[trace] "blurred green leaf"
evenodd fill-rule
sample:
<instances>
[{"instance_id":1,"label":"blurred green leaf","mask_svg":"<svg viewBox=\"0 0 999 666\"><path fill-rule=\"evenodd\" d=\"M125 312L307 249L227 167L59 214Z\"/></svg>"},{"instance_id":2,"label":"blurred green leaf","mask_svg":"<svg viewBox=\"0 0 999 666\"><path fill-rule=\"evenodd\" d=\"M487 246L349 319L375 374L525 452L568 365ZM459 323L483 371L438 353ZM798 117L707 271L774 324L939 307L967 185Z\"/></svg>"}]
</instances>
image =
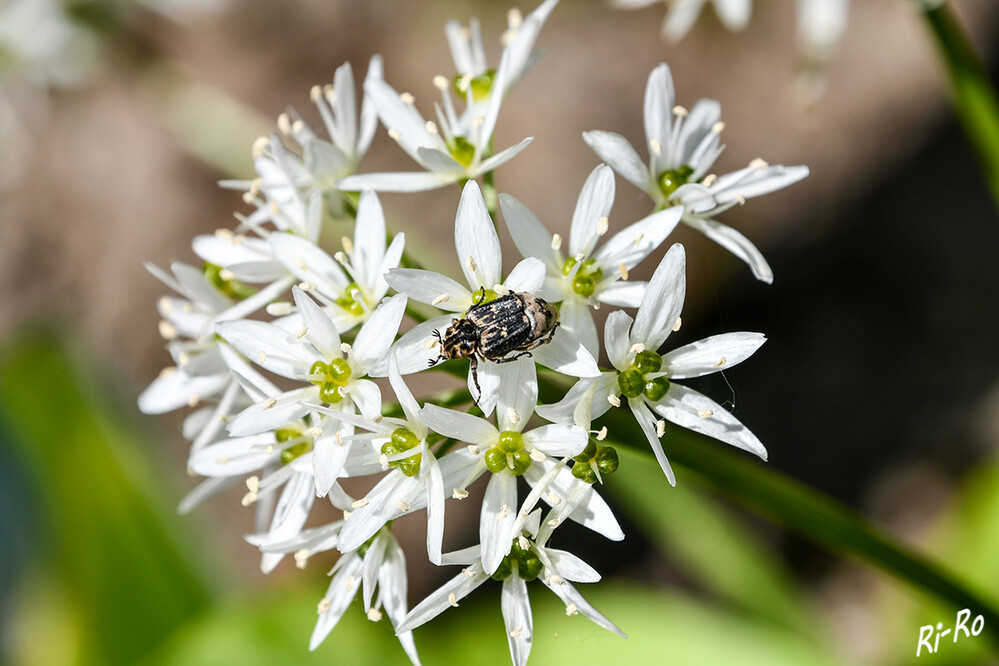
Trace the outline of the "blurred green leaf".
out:
<instances>
[{"instance_id":1,"label":"blurred green leaf","mask_svg":"<svg viewBox=\"0 0 999 666\"><path fill-rule=\"evenodd\" d=\"M643 516L638 525L652 541L688 575L719 596L761 616L807 634L814 628L809 625L810 612L795 588L794 580L786 573L783 563L737 520L728 514L721 505L691 483L683 483L674 488L667 484L658 466L636 452L624 449L619 452L621 465L617 473L608 478L603 490L621 504L631 516Z\"/></svg>"},{"instance_id":2,"label":"blurred green leaf","mask_svg":"<svg viewBox=\"0 0 999 666\"><path fill-rule=\"evenodd\" d=\"M72 608L82 640L80 661L90 663L131 663L160 642L182 623L207 606L209 595L205 580L177 532L175 511L163 498L161 483L147 465L139 445L144 439L97 397L107 393L96 387L81 366L71 362L64 348L52 337L31 336L9 345L0 354L0 417L5 435L2 443L29 473L33 508L42 520L40 552L35 554L36 566L56 575L61 596Z\"/></svg>"}]
</instances>

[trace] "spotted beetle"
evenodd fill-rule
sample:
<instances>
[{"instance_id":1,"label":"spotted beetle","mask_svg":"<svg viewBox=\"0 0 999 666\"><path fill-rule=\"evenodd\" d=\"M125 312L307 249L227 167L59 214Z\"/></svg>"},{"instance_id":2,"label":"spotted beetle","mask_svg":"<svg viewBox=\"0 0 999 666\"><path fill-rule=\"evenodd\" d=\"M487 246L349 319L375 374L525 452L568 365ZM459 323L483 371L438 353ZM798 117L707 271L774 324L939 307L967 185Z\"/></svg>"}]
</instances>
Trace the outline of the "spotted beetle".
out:
<instances>
[{"instance_id":1,"label":"spotted beetle","mask_svg":"<svg viewBox=\"0 0 999 666\"><path fill-rule=\"evenodd\" d=\"M443 335L436 329L434 335L440 346L439 358L430 360L431 367L442 361L459 358L469 358L472 377L476 389L481 394L477 376L478 359L499 363L510 362L530 354L531 350L550 342L559 324L559 315L556 308L543 299L526 292L511 292L485 303L485 291L482 287L478 300L459 318L454 318Z\"/></svg>"}]
</instances>

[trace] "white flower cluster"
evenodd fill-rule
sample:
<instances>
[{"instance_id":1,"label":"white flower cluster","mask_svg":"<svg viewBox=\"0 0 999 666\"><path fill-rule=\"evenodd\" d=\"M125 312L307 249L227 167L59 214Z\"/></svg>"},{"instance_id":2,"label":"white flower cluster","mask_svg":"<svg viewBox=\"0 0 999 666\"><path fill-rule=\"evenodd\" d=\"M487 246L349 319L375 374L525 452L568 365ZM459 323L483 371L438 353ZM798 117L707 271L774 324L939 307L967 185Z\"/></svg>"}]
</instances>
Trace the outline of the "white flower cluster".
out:
<instances>
[{"instance_id":1,"label":"white flower cluster","mask_svg":"<svg viewBox=\"0 0 999 666\"><path fill-rule=\"evenodd\" d=\"M757 165L716 178L707 171L720 152L717 102L701 101L689 115L674 108L671 78L665 64L653 71L645 98L646 130L652 156L647 166L618 134L590 131L585 138L610 165L594 168L579 194L566 244L511 195L489 196L493 170L519 152L529 140L494 154L491 139L502 100L536 58L532 45L557 0L547 0L525 19L512 11L498 69L488 69L478 23L446 28L458 75L433 80L441 93L435 122L425 122L408 94L398 94L384 81L380 59L372 58L358 106L350 65L339 67L331 85L311 93L330 138L321 137L294 114L281 116L277 133L254 146L256 180L227 184L244 190L244 200L255 208L236 227L193 239L202 268L175 263L170 273L149 265L149 270L177 293L159 301L160 329L174 362L140 395L140 408L149 414L193 407L183 426L192 472L208 478L182 502L183 511L239 481L248 487L242 504L256 506L256 529L246 540L260 548L265 573L290 554L301 568L316 553L339 550L310 644L319 646L361 590L365 612L374 621L386 613L411 661L419 663L411 631L449 608L490 578L502 581L502 609L513 663L525 664L533 638L527 583L538 579L564 601L568 615L580 613L613 632L622 632L584 599L572 583L596 582L601 576L574 554L548 545L558 526L570 519L614 541L625 535L597 488L619 465L605 428L591 423L626 400L671 484L676 482L660 441L668 421L766 457L761 442L721 405L676 381L724 370L751 356L765 340L758 333L724 333L660 354L669 333L678 329L685 291L685 250L673 244L648 282L629 279L629 272L658 249L680 221L696 227L749 262L760 275L766 263L747 240L713 218L734 203L803 178L807 169ZM417 190L463 182L454 222L454 249L464 283L423 267L404 254L404 235L389 236L376 189ZM405 556L392 531L393 520L425 510L427 557L436 565L462 565L461 573L409 611ZM457 552L442 553L446 506L469 497L469 486L488 476L480 511L478 543ZM357 169L377 129L377 119L423 171L361 175ZM611 233L615 171L653 196L656 208L649 216ZM420 404L404 377L431 368L467 377L467 387L431 395ZM319 246L331 216L354 218L354 232L332 255ZM495 220L501 215L524 259L505 272ZM343 512L342 520L308 529L306 523L317 499ZM576 379L558 402L539 405L539 386L565 386L558 374ZM638 309L633 317L619 308L610 313L601 340L592 311L604 306ZM348 495L342 480L370 478L364 496ZM373 378L386 378L394 399L389 401ZM427 319L414 300L444 312ZM451 88L465 101L462 112L456 111ZM430 259L434 266L445 264L449 252ZM407 314L416 324L399 335ZM483 175L487 197L474 179Z\"/></svg>"}]
</instances>

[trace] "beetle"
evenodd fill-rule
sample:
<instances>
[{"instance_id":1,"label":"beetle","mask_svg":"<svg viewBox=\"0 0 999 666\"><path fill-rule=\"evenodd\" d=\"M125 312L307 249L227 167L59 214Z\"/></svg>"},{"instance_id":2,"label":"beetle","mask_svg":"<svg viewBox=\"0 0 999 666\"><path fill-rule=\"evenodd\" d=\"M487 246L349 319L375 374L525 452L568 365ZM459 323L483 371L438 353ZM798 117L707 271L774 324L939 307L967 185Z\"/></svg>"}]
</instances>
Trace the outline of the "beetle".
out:
<instances>
[{"instance_id":1,"label":"beetle","mask_svg":"<svg viewBox=\"0 0 999 666\"><path fill-rule=\"evenodd\" d=\"M478 300L459 318L455 318L443 334L438 330L433 331L440 348L439 358L429 360L430 367L446 360L469 357L472 377L476 389L481 393L477 377L478 360L500 363L510 362L531 355L531 351L546 343L550 342L560 322L558 310L545 300L526 292L511 292L485 303L485 289L480 287Z\"/></svg>"}]
</instances>

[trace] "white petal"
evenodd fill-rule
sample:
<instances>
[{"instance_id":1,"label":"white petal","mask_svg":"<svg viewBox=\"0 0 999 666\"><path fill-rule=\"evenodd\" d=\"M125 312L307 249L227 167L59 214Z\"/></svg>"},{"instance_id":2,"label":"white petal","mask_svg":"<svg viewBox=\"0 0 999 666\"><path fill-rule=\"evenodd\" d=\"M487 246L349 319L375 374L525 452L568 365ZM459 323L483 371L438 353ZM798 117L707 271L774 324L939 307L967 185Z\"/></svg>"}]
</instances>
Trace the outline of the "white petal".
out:
<instances>
[{"instance_id":1,"label":"white petal","mask_svg":"<svg viewBox=\"0 0 999 666\"><path fill-rule=\"evenodd\" d=\"M512 239L523 257L534 257L544 261L548 272L553 273L561 270L561 265L555 260L556 252L551 248L552 236L542 224L525 205L510 195L503 193L499 195L499 204Z\"/></svg>"},{"instance_id":2,"label":"white petal","mask_svg":"<svg viewBox=\"0 0 999 666\"><path fill-rule=\"evenodd\" d=\"M598 335L589 304L577 298L570 297L563 301L559 314L560 327L579 340L590 354L595 358L599 357L600 352Z\"/></svg>"},{"instance_id":3,"label":"white petal","mask_svg":"<svg viewBox=\"0 0 999 666\"><path fill-rule=\"evenodd\" d=\"M717 335L683 346L663 356L663 367L668 369L669 379L681 379L700 376L724 370L741 362L753 354L767 339L762 333L736 332Z\"/></svg>"},{"instance_id":4,"label":"white petal","mask_svg":"<svg viewBox=\"0 0 999 666\"><path fill-rule=\"evenodd\" d=\"M339 357L341 340L336 328L326 313L308 295L296 286L291 289L294 300L307 331L303 338L312 344L319 351L328 358Z\"/></svg>"},{"instance_id":5,"label":"white petal","mask_svg":"<svg viewBox=\"0 0 999 666\"><path fill-rule=\"evenodd\" d=\"M672 383L667 393L660 402L652 405L656 412L671 422L709 436L736 447L749 451L766 460L767 456L766 449L756 436L729 412L715 402L696 391L676 383Z\"/></svg>"},{"instance_id":6,"label":"white petal","mask_svg":"<svg viewBox=\"0 0 999 666\"><path fill-rule=\"evenodd\" d=\"M252 320L221 322L215 326L219 335L249 359L268 370L282 376L295 379L305 374L315 361L324 360L311 345L299 339L292 333L283 330L274 325Z\"/></svg>"},{"instance_id":7,"label":"white petal","mask_svg":"<svg viewBox=\"0 0 999 666\"><path fill-rule=\"evenodd\" d=\"M499 240L494 226L476 181L471 180L466 183L459 202L455 223L455 245L459 261L468 283L473 291L482 286L489 288L501 281L502 261Z\"/></svg>"},{"instance_id":8,"label":"white petal","mask_svg":"<svg viewBox=\"0 0 999 666\"><path fill-rule=\"evenodd\" d=\"M460 573L435 591L410 611L405 620L396 628L398 632L410 631L433 619L451 607L452 594L455 602L460 601L490 577L482 571L481 564L476 563L466 569L467 573Z\"/></svg>"},{"instance_id":9,"label":"white petal","mask_svg":"<svg viewBox=\"0 0 999 666\"><path fill-rule=\"evenodd\" d=\"M188 460L188 466L196 473L203 476L217 477L222 476L242 476L258 470L275 461L280 457L280 452L274 449L275 440L271 432L251 436L231 438L206 446Z\"/></svg>"},{"instance_id":10,"label":"white petal","mask_svg":"<svg viewBox=\"0 0 999 666\"><path fill-rule=\"evenodd\" d=\"M666 254L654 273L638 311L631 332L631 341L643 343L648 349L655 350L661 345L672 330L680 314L685 296L685 253L682 245L674 244Z\"/></svg>"},{"instance_id":11,"label":"white petal","mask_svg":"<svg viewBox=\"0 0 999 666\"><path fill-rule=\"evenodd\" d=\"M300 532L307 518L315 498L314 485L310 475L300 474L294 474L285 486L275 510L270 529L265 539L259 543L272 543L289 539ZM264 573L268 573L276 567L284 555L280 553L264 553L261 560L261 568Z\"/></svg>"},{"instance_id":12,"label":"white petal","mask_svg":"<svg viewBox=\"0 0 999 666\"><path fill-rule=\"evenodd\" d=\"M611 270L617 272L622 264L627 269L633 268L655 250L673 230L680 221L683 211L683 206L675 206L655 213L629 226L609 239L593 256L597 263L605 267L605 271Z\"/></svg>"},{"instance_id":13,"label":"white petal","mask_svg":"<svg viewBox=\"0 0 999 666\"><path fill-rule=\"evenodd\" d=\"M381 412L381 395L379 387L373 381L365 379L355 380L349 383L349 394L352 400L364 417L370 419L377 418Z\"/></svg>"},{"instance_id":14,"label":"white petal","mask_svg":"<svg viewBox=\"0 0 999 666\"><path fill-rule=\"evenodd\" d=\"M645 191L652 177L643 161L630 143L621 135L606 131L595 130L583 132L583 139L597 154L608 165L624 179Z\"/></svg>"},{"instance_id":15,"label":"white petal","mask_svg":"<svg viewBox=\"0 0 999 666\"><path fill-rule=\"evenodd\" d=\"M432 190L456 182L459 175L426 171L417 172L392 172L357 174L349 176L339 181L336 186L343 191L352 191L369 190L383 192L419 192Z\"/></svg>"},{"instance_id":16,"label":"white petal","mask_svg":"<svg viewBox=\"0 0 999 666\"><path fill-rule=\"evenodd\" d=\"M562 550L545 548L544 551L558 575L563 579L575 582L590 583L598 582L601 578L600 574L588 564L572 553Z\"/></svg>"},{"instance_id":17,"label":"white petal","mask_svg":"<svg viewBox=\"0 0 999 666\"><path fill-rule=\"evenodd\" d=\"M595 359L576 337L567 331L558 330L549 343L541 346L531 352L536 362L560 373L578 377L594 377L599 375L600 371Z\"/></svg>"},{"instance_id":18,"label":"white petal","mask_svg":"<svg viewBox=\"0 0 999 666\"><path fill-rule=\"evenodd\" d=\"M183 370L171 369L158 376L139 396L138 403L140 410L147 414L161 414L188 406L190 402L213 396L227 386L232 381L227 372L203 377L190 377Z\"/></svg>"},{"instance_id":19,"label":"white petal","mask_svg":"<svg viewBox=\"0 0 999 666\"><path fill-rule=\"evenodd\" d=\"M179 514L185 515L208 499L217 495L223 492L239 480L239 477L218 477L216 478L209 478L198 485L187 494L180 502L177 510Z\"/></svg>"},{"instance_id":20,"label":"white petal","mask_svg":"<svg viewBox=\"0 0 999 666\"><path fill-rule=\"evenodd\" d=\"M420 164L431 171L461 176L464 172L464 167L459 163L448 153L438 149L422 147L417 152Z\"/></svg>"},{"instance_id":21,"label":"white petal","mask_svg":"<svg viewBox=\"0 0 999 666\"><path fill-rule=\"evenodd\" d=\"M517 478L508 469L492 475L487 486L481 509L479 532L483 570L490 575L495 572L512 547L513 534L512 529L516 521L518 507L517 498Z\"/></svg>"},{"instance_id":22,"label":"white petal","mask_svg":"<svg viewBox=\"0 0 999 666\"><path fill-rule=\"evenodd\" d=\"M410 505L410 512L422 508L423 494L419 492L421 482L418 478L407 477L398 470L393 470L379 481L365 497L369 501L366 505L353 511L340 534L338 546L342 553L357 549L373 536L388 522L406 513L399 506L400 501ZM413 498L420 498L420 503L412 502Z\"/></svg>"},{"instance_id":23,"label":"white petal","mask_svg":"<svg viewBox=\"0 0 999 666\"><path fill-rule=\"evenodd\" d=\"M638 308L649 284L645 281L628 280L630 281L616 281L599 289L598 300L603 303L620 307Z\"/></svg>"},{"instance_id":24,"label":"white petal","mask_svg":"<svg viewBox=\"0 0 999 666\"><path fill-rule=\"evenodd\" d=\"M393 289L412 298L417 301L429 304L435 303L435 307L454 312L464 312L473 303L471 292L463 285L448 277L436 272L421 269L393 268L386 274L385 279ZM441 296L448 296L447 300L436 302Z\"/></svg>"},{"instance_id":25,"label":"white petal","mask_svg":"<svg viewBox=\"0 0 999 666\"><path fill-rule=\"evenodd\" d=\"M326 294L333 297L338 297L349 282L340 266L330 255L306 239L287 233L273 233L267 239L279 261L301 281L315 284Z\"/></svg>"},{"instance_id":26,"label":"white petal","mask_svg":"<svg viewBox=\"0 0 999 666\"><path fill-rule=\"evenodd\" d=\"M383 124L388 130L398 132L398 142L402 148L408 152L413 159L418 159L417 151L420 146L438 149L447 149L439 135L430 133L427 129L423 118L412 104L405 103L397 92L387 83L381 79L370 79L365 80L364 89L365 93L372 101ZM341 181L339 189L352 189Z\"/></svg>"},{"instance_id":27,"label":"white petal","mask_svg":"<svg viewBox=\"0 0 999 666\"><path fill-rule=\"evenodd\" d=\"M431 430L447 437L466 443L493 446L498 440L499 432L494 426L484 419L466 413L444 408L429 403L424 405L421 413L424 421Z\"/></svg>"},{"instance_id":28,"label":"white petal","mask_svg":"<svg viewBox=\"0 0 999 666\"><path fill-rule=\"evenodd\" d=\"M451 325L453 318L450 314L440 317L436 317L419 324L408 331L390 348L392 353L397 355L400 374L405 375L424 370L432 365L431 361L437 361L440 352L437 347L427 345L434 339L434 331L444 332ZM368 370L369 377L383 377L388 375L387 355Z\"/></svg>"},{"instance_id":29,"label":"white petal","mask_svg":"<svg viewBox=\"0 0 999 666\"><path fill-rule=\"evenodd\" d=\"M352 346L352 352L351 365L354 372L363 374L385 355L392 344L399 329L405 310L408 298L402 294L397 294L379 305L360 329Z\"/></svg>"},{"instance_id":30,"label":"white petal","mask_svg":"<svg viewBox=\"0 0 999 666\"><path fill-rule=\"evenodd\" d=\"M340 476L345 462L350 455L352 444L351 440L341 440L341 444L337 442L336 435L340 428L340 423L330 417L323 426L323 434L315 439L313 453L313 470L317 497L324 497L329 493L330 489Z\"/></svg>"},{"instance_id":31,"label":"white petal","mask_svg":"<svg viewBox=\"0 0 999 666\"><path fill-rule=\"evenodd\" d=\"M573 256L583 255L588 256L599 239L598 228L602 219L608 217L614 200L615 189L613 172L607 165L600 165L592 171L585 182L578 198L571 225L569 244L569 253Z\"/></svg>"},{"instance_id":32,"label":"white petal","mask_svg":"<svg viewBox=\"0 0 999 666\"><path fill-rule=\"evenodd\" d=\"M360 586L359 581L363 560L359 556L353 555L343 556L350 559L335 574L323 600L329 602L329 608L320 613L310 640L309 650L314 650L322 643L336 625L354 598Z\"/></svg>"},{"instance_id":33,"label":"white petal","mask_svg":"<svg viewBox=\"0 0 999 666\"><path fill-rule=\"evenodd\" d=\"M559 457L575 456L581 453L586 446L588 438L587 432L576 425L552 424L536 428L523 434L525 443L544 452L550 456Z\"/></svg>"},{"instance_id":34,"label":"white petal","mask_svg":"<svg viewBox=\"0 0 999 666\"><path fill-rule=\"evenodd\" d=\"M646 436L661 467L669 482L672 486L676 485L675 476L663 450L660 438L657 431L656 419L641 399L629 399L629 405L635 417Z\"/></svg>"},{"instance_id":35,"label":"white petal","mask_svg":"<svg viewBox=\"0 0 999 666\"><path fill-rule=\"evenodd\" d=\"M629 354L631 346L631 335L629 331L633 322L632 318L626 313L622 311L614 311L609 315L605 324L605 348L611 364L621 372L629 368Z\"/></svg>"},{"instance_id":36,"label":"white petal","mask_svg":"<svg viewBox=\"0 0 999 666\"><path fill-rule=\"evenodd\" d=\"M496 365L500 377L497 407L497 419L499 430L521 432L534 412L538 397L538 385L536 367L532 360L525 357L512 362Z\"/></svg>"},{"instance_id":37,"label":"white petal","mask_svg":"<svg viewBox=\"0 0 999 666\"><path fill-rule=\"evenodd\" d=\"M443 477L439 464L424 443L424 450L420 464L428 468L426 484L427 504L427 550L430 561L440 566L442 558L442 542L445 518L445 501Z\"/></svg>"},{"instance_id":38,"label":"white petal","mask_svg":"<svg viewBox=\"0 0 999 666\"><path fill-rule=\"evenodd\" d=\"M592 486L572 476L570 469L562 468L552 483L549 494L541 497L549 503L550 493L557 496L563 501L555 507L556 511L569 512L570 519L613 541L623 540L625 536L608 505ZM541 473L550 469L555 463L549 460L531 466L524 475L528 482L534 484L541 478ZM539 542L548 539L539 533ZM546 524L541 527L550 530L554 527Z\"/></svg>"},{"instance_id":39,"label":"white petal","mask_svg":"<svg viewBox=\"0 0 999 666\"><path fill-rule=\"evenodd\" d=\"M501 598L501 607L513 664L517 666L525 666L530 653L533 637L533 619L525 581L516 575L512 575L503 582Z\"/></svg>"},{"instance_id":40,"label":"white petal","mask_svg":"<svg viewBox=\"0 0 999 666\"><path fill-rule=\"evenodd\" d=\"M535 294L540 290L545 278L545 267L542 261L532 256L524 259L517 264L503 283L505 287L515 292L525 292Z\"/></svg>"},{"instance_id":41,"label":"white petal","mask_svg":"<svg viewBox=\"0 0 999 666\"><path fill-rule=\"evenodd\" d=\"M646 138L649 143L656 141L664 154L668 151L670 143L670 133L671 115L674 104L674 93L673 82L670 70L666 64L662 63L651 72L647 82L644 101L644 118ZM653 178L657 178L663 160L657 160L655 154L647 147L652 155L652 161L657 164L655 171L651 174Z\"/></svg>"},{"instance_id":42,"label":"white petal","mask_svg":"<svg viewBox=\"0 0 999 666\"><path fill-rule=\"evenodd\" d=\"M534 137L527 137L518 143L502 151L483 161L476 170L476 174L483 174L488 172L494 170L514 157L531 143Z\"/></svg>"},{"instance_id":43,"label":"white petal","mask_svg":"<svg viewBox=\"0 0 999 666\"><path fill-rule=\"evenodd\" d=\"M318 387L311 386L287 392L274 399L273 404L270 399L252 405L241 412L229 423L228 429L231 436L241 436L254 434L276 429L303 416L308 412L308 408L303 405L301 401L314 401L318 399Z\"/></svg>"},{"instance_id":44,"label":"white petal","mask_svg":"<svg viewBox=\"0 0 999 666\"><path fill-rule=\"evenodd\" d=\"M786 167L782 165L772 165L765 167L747 167L741 170L719 177L709 188L719 205L736 200L740 197L747 199L766 194L781 189L799 181L808 176L810 170L805 166Z\"/></svg>"},{"instance_id":45,"label":"white petal","mask_svg":"<svg viewBox=\"0 0 999 666\"><path fill-rule=\"evenodd\" d=\"M695 215L685 216L683 221L690 226L702 232L709 238L723 247L749 265L755 277L759 280L768 284L773 282L773 272L763 255L753 243L738 231L711 218L702 218Z\"/></svg>"},{"instance_id":46,"label":"white petal","mask_svg":"<svg viewBox=\"0 0 999 666\"><path fill-rule=\"evenodd\" d=\"M423 425L420 412L421 408L399 372L398 356L394 351L389 357L388 361L389 373L389 380L398 402L403 409L407 420L412 426L425 431L425 428L418 428ZM425 437L426 432L417 432L413 431L421 439Z\"/></svg>"},{"instance_id":47,"label":"white petal","mask_svg":"<svg viewBox=\"0 0 999 666\"><path fill-rule=\"evenodd\" d=\"M467 383L469 391L480 409L487 418L491 415L498 401L499 389L502 379L500 371L501 364L497 364L490 362L486 362L478 364L477 376L481 392L475 387L475 377L469 372Z\"/></svg>"},{"instance_id":48,"label":"white petal","mask_svg":"<svg viewBox=\"0 0 999 666\"><path fill-rule=\"evenodd\" d=\"M371 191L366 191L361 194L357 210L354 237L354 250L351 255L351 264L358 274L354 277L362 279L365 286L372 287L381 279L382 266L386 245L386 226L383 210L377 195Z\"/></svg>"},{"instance_id":49,"label":"white petal","mask_svg":"<svg viewBox=\"0 0 999 666\"><path fill-rule=\"evenodd\" d=\"M734 32L742 31L748 23L750 17L752 6L751 0L727 0L724 2L714 2L714 8L722 23L730 30Z\"/></svg>"},{"instance_id":50,"label":"white petal","mask_svg":"<svg viewBox=\"0 0 999 666\"><path fill-rule=\"evenodd\" d=\"M563 600L567 607L571 604L581 613L596 624L625 638L628 638L617 626L601 614L590 604L585 599L575 588L571 583L567 582L560 584L549 584L546 580L542 579L549 588L558 596Z\"/></svg>"}]
</instances>

